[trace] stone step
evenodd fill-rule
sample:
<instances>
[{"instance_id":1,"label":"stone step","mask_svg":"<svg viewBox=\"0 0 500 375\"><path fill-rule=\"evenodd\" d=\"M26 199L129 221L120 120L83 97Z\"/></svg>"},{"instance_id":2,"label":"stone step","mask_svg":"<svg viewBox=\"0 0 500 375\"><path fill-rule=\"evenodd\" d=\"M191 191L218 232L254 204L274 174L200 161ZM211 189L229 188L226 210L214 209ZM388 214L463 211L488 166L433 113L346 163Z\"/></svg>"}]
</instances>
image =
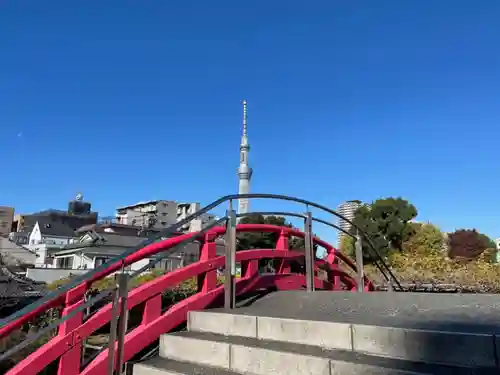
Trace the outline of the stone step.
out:
<instances>
[{"instance_id":1,"label":"stone step","mask_svg":"<svg viewBox=\"0 0 500 375\"><path fill-rule=\"evenodd\" d=\"M338 349L404 360L472 367L476 366L489 367L497 367L500 347L498 338L492 334L463 332L454 332L407 328L409 327L389 327L341 322L323 321L293 318L248 315L243 308L229 311L193 311L188 314L188 331L202 332L284 342L319 347L325 349Z\"/></svg>"},{"instance_id":2,"label":"stone step","mask_svg":"<svg viewBox=\"0 0 500 375\"><path fill-rule=\"evenodd\" d=\"M438 374L443 375L491 375L499 373L497 369L487 368L468 368L446 365L429 364L423 363L363 354L345 350L329 350L315 346L285 342L263 340L247 337L227 336L205 332L186 331L163 335L160 341L160 357L171 360L194 363L242 374L263 375L273 374L278 375L392 375Z\"/></svg>"},{"instance_id":3,"label":"stone step","mask_svg":"<svg viewBox=\"0 0 500 375\"><path fill-rule=\"evenodd\" d=\"M235 372L222 369L185 362L176 361L158 357L142 362L133 364L133 375L238 375Z\"/></svg>"}]
</instances>

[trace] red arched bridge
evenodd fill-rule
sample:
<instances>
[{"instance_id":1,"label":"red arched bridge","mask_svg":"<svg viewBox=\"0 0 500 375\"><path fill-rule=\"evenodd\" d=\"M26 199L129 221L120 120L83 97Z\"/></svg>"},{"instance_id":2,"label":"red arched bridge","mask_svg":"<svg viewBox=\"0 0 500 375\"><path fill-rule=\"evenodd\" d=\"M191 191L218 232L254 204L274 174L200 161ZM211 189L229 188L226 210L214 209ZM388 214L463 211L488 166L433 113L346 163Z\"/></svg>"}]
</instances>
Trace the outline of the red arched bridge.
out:
<instances>
[{"instance_id":1,"label":"red arched bridge","mask_svg":"<svg viewBox=\"0 0 500 375\"><path fill-rule=\"evenodd\" d=\"M375 290L372 282L363 275L363 248L372 250L380 271L392 286L401 287L374 248L369 237L358 229L356 234L344 233L356 239L357 264L328 243L313 235L312 226L315 221L340 230L335 225L312 216L311 207L351 222L331 209L305 200L280 195L262 194L226 196L205 207L196 213L174 225L139 248L131 249L100 267L75 278L62 287L0 322L0 338L5 338L40 316L55 311L59 312L58 316L49 321L45 327L22 342L0 354L0 362L19 354L51 332L55 334L8 370L9 375L36 375L49 367L60 375L95 375L121 373L123 364L153 347L161 334L177 329L186 321L188 311L220 306L234 308L238 301L257 291L304 289L310 291L318 289L331 291L346 290L361 292ZM233 209L233 202L240 198L253 198L287 200L305 205L304 213L276 212L260 213L294 216L304 219L304 230L261 224L237 224L237 216ZM200 244L198 261L164 274L135 288L129 288L132 279L148 272L163 259L193 240ZM230 204L225 216L200 232L171 236L184 225L226 202ZM266 232L275 234L276 242L274 248L237 250L237 233ZM197 292L167 307L161 297L166 291L192 278L196 278ZM93 354L88 356L89 339L104 331L105 345L93 349ZM100 292L93 292L95 283L113 275L116 281L111 287ZM135 272L127 271L129 266L144 259L150 259L149 263ZM258 265L264 260L272 261L274 271L264 273ZM303 249L291 249L289 241L295 237L303 239ZM327 256L318 260L314 247L323 247ZM225 255L217 255L217 241L223 239ZM219 282L218 273L223 270L223 283ZM241 265L241 273L237 277L236 264Z\"/></svg>"}]
</instances>

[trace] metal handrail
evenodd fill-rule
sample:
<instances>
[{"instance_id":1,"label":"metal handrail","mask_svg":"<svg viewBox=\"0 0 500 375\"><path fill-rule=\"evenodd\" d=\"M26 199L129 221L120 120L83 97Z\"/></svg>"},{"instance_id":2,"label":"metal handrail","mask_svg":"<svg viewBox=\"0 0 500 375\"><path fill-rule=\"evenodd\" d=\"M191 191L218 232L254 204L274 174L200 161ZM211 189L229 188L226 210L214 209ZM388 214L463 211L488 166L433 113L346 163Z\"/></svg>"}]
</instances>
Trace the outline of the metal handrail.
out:
<instances>
[{"instance_id":1,"label":"metal handrail","mask_svg":"<svg viewBox=\"0 0 500 375\"><path fill-rule=\"evenodd\" d=\"M189 237L179 243L173 247L153 257L153 258L150 262L134 272L130 274L130 279L154 267L157 263L166 258L173 253L180 247L189 243L196 241L196 237ZM199 233L202 234L221 224L227 220L227 215L221 218L202 229Z\"/></svg>"},{"instance_id":2,"label":"metal handrail","mask_svg":"<svg viewBox=\"0 0 500 375\"><path fill-rule=\"evenodd\" d=\"M56 328L62 323L73 317L78 313L93 306L107 297L112 296L118 287L114 286L113 288L104 290L81 305L76 308L70 313L53 321L47 326L14 347L11 348L5 352L0 354L0 362L4 360L34 342L47 333ZM129 280L153 268L159 262L167 258L179 248L191 242L197 241L197 237L193 236L185 239L171 248L153 257L152 261L135 271L129 274ZM307 215L290 212L264 211L239 214L235 216L239 217L245 217L255 215L263 215L290 216L305 219ZM204 228L200 233L204 233L225 222L229 217L224 216ZM335 225L321 219L313 218L313 221L319 222L336 229L343 230ZM346 231L344 231L346 235L354 236Z\"/></svg>"},{"instance_id":3,"label":"metal handrail","mask_svg":"<svg viewBox=\"0 0 500 375\"><path fill-rule=\"evenodd\" d=\"M96 304L108 297L112 296L119 287L116 285L111 288L104 290L84 303L74 309L69 313L53 321L47 326L27 338L15 346L0 354L0 362L8 358L37 340L57 327L61 324L87 309L92 307ZM138 270L135 271L128 276L131 279L154 267L157 263L166 258L173 253L180 247L196 240L196 237L189 237L174 246L166 251L154 257L154 261L147 264ZM198 233L201 234L210 230L224 222L228 218L224 216L204 228Z\"/></svg>"},{"instance_id":4,"label":"metal handrail","mask_svg":"<svg viewBox=\"0 0 500 375\"><path fill-rule=\"evenodd\" d=\"M242 217L254 215L265 215L286 216L290 216L299 218L306 219L306 215L289 212L279 211L263 211L259 212L253 212L235 215L238 217ZM375 265L387 281L390 282L391 277L396 281L397 285L400 285L398 281L383 260L380 260L384 267L381 266L378 259L375 259ZM324 220L318 218L312 217L312 221L320 223L340 231L341 232L355 240L358 238L355 235L347 231L336 225ZM378 252L370 242L370 250L375 252L379 256ZM388 269L390 276L385 273ZM386 270L382 269L385 268Z\"/></svg>"},{"instance_id":5,"label":"metal handrail","mask_svg":"<svg viewBox=\"0 0 500 375\"><path fill-rule=\"evenodd\" d=\"M107 289L101 292L97 295L86 302L80 305L66 315L63 316L54 321L34 334L28 337L24 340L15 346L0 354L0 362L8 358L12 355L23 349L43 336L47 333L59 327L60 324L68 320L99 302L103 300L107 297L111 296L116 287L112 289Z\"/></svg>"},{"instance_id":6,"label":"metal handrail","mask_svg":"<svg viewBox=\"0 0 500 375\"><path fill-rule=\"evenodd\" d=\"M121 280L119 282L120 287L116 285L112 288L101 292L73 310L68 314L53 321L47 326L14 347L0 354L0 362L8 358L20 350L26 347L47 333L55 329L62 323L73 317L78 313L93 306L97 303L110 296L114 295L113 304L113 312L114 310L113 323L118 324L117 316L126 316L126 308L122 298L121 310L123 312L116 314L118 295L114 296L117 290L122 288ZM133 272L126 276L126 280L131 280L133 278L154 267L157 263L166 258L186 244L198 240L200 235L230 219L228 216L224 216L206 227L196 235L188 237L171 248L153 257L153 261L151 261L140 269ZM291 216L305 219L308 217L312 220L326 225L339 230L354 238L352 234L337 227L336 225L321 219L313 218L309 211L307 215L289 212L269 212L253 212L235 215L235 216L240 217L255 215L268 215ZM117 330L122 335L118 339L119 345L117 355L118 364L122 364L122 355L123 348L120 347L120 341L123 346L123 339L126 329L126 321L120 320L125 326ZM110 364L114 362L114 343L117 338L110 338ZM380 269L386 279L388 279L382 269ZM354 267L354 263L348 264L350 267ZM122 267L121 277L124 271ZM129 281L125 281L127 285ZM112 330L116 330L115 326Z\"/></svg>"},{"instance_id":7,"label":"metal handrail","mask_svg":"<svg viewBox=\"0 0 500 375\"><path fill-rule=\"evenodd\" d=\"M282 211L252 211L252 212L240 214L235 215L238 217L245 217L254 215L283 216L288 216L300 218L305 219L307 215L295 213ZM321 219L312 217L312 220L316 222L324 224L342 232L347 235L354 239L356 238L354 235L347 231L336 225Z\"/></svg>"},{"instance_id":8,"label":"metal handrail","mask_svg":"<svg viewBox=\"0 0 500 375\"><path fill-rule=\"evenodd\" d=\"M358 230L384 266L398 287L402 290L401 285L376 249L371 240L356 224L343 215L325 206L303 199L284 195L272 194L235 194L224 196L197 211L162 231L144 241L139 245L126 251L98 267L86 273L76 277L71 281L63 286L41 298L31 304L0 321L0 328L12 322L34 310L55 299L62 297L65 293L102 272L109 267L118 263L124 264L125 259L130 255L161 238L174 234L186 224L224 203L224 202L241 199L272 199L288 201L299 203L322 210L335 216L345 221Z\"/></svg>"}]
</instances>

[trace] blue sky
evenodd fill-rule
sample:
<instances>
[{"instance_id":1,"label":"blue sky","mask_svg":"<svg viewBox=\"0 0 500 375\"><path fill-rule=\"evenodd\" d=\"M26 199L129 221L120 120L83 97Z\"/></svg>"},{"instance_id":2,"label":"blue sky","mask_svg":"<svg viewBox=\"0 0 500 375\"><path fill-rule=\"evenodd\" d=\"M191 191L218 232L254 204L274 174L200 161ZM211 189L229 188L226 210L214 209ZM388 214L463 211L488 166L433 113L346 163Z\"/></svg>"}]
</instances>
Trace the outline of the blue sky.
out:
<instances>
[{"instance_id":1,"label":"blue sky","mask_svg":"<svg viewBox=\"0 0 500 375\"><path fill-rule=\"evenodd\" d=\"M498 145L500 141L500 49L500 1L486 1L415 1L229 1L10 1L1 2L0 22L0 163L3 173L0 188L0 204L14 205L19 213L64 206L80 190L104 216L113 214L114 207L148 199L169 199L207 203L237 189L238 148L241 129L241 98L249 101L250 162L254 170L252 191L290 194L334 206L346 199L372 200L384 196L404 196L417 206L420 220L431 220L446 230L473 226L491 236L500 236L500 209ZM259 202L253 206L259 209L284 208Z\"/></svg>"}]
</instances>

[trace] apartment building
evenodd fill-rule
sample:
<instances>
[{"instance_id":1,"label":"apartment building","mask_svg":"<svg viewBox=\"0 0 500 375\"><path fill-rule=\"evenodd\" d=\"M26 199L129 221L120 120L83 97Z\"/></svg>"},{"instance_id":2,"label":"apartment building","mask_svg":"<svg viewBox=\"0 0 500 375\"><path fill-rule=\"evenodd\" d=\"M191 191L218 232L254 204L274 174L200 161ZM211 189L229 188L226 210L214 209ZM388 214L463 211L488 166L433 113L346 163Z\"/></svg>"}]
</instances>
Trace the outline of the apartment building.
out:
<instances>
[{"instance_id":1,"label":"apartment building","mask_svg":"<svg viewBox=\"0 0 500 375\"><path fill-rule=\"evenodd\" d=\"M4 206L0 206L0 235L7 235L11 232L14 218L14 208L12 207Z\"/></svg>"},{"instance_id":2,"label":"apartment building","mask_svg":"<svg viewBox=\"0 0 500 375\"><path fill-rule=\"evenodd\" d=\"M201 215L196 219L189 221L191 222L186 224L179 230L183 231L187 231L191 232L200 231L216 219L215 215L206 213ZM182 220L200 210L201 206L200 203L184 203L180 202L182 203L177 203L177 221Z\"/></svg>"},{"instance_id":3,"label":"apartment building","mask_svg":"<svg viewBox=\"0 0 500 375\"><path fill-rule=\"evenodd\" d=\"M116 213L117 222L120 224L136 226L148 228L161 229L166 228L177 222L177 204L175 201L159 200L151 200L117 208Z\"/></svg>"},{"instance_id":4,"label":"apartment building","mask_svg":"<svg viewBox=\"0 0 500 375\"><path fill-rule=\"evenodd\" d=\"M337 211L340 214L344 216L347 220L351 221L355 218L355 214L357 210L362 204L359 200L351 200L342 203L338 206ZM351 224L343 219L338 218L338 222L337 224L342 230L349 231L351 228ZM344 234L341 232L339 232L338 241L338 245L340 246L342 238Z\"/></svg>"},{"instance_id":5,"label":"apartment building","mask_svg":"<svg viewBox=\"0 0 500 375\"><path fill-rule=\"evenodd\" d=\"M125 206L117 208L116 217L118 223L126 225L130 225L154 229L164 229L189 216L196 212L200 209L200 203L192 203L161 200L151 200L153 201L140 202L133 205ZM199 231L207 225L215 220L215 215L205 214L192 221L183 225L180 231Z\"/></svg>"}]
</instances>

